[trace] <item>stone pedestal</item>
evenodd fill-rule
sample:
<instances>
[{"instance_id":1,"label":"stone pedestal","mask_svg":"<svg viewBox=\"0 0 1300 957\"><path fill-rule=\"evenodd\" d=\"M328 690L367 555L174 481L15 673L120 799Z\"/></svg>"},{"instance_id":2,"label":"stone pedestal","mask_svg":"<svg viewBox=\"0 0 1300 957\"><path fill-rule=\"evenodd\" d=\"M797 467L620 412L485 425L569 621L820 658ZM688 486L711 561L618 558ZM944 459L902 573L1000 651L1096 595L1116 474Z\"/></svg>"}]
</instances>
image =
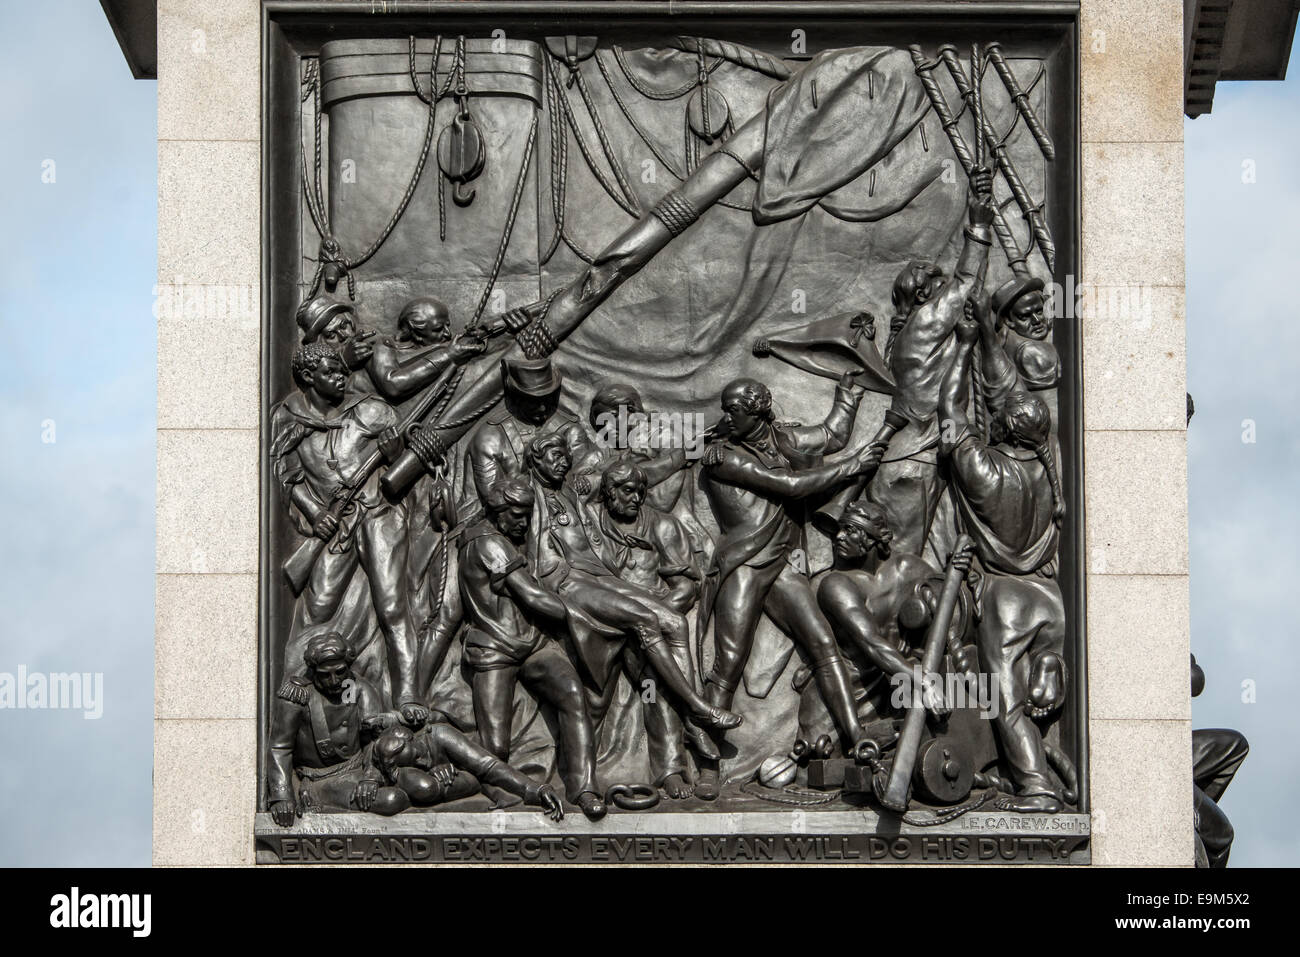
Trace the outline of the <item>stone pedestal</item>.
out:
<instances>
[{"instance_id":1,"label":"stone pedestal","mask_svg":"<svg viewBox=\"0 0 1300 957\"><path fill-rule=\"evenodd\" d=\"M1077 15L1081 120L1078 141L1080 286L1092 291L1092 308L1082 316L1082 440L1087 660L1086 670L1089 815L1008 815L982 810L934 828L902 827L896 842L861 836L877 824L871 812L770 812L730 831L725 815L647 814L629 831L626 816L591 825L574 813L552 830L533 812L408 814L389 820L349 814L322 815L283 831L257 811L260 579L279 574L259 548L264 407L281 396L266 394L263 322L292 326L292 314L267 315L263 245L279 194L263 189L262 42L269 11L256 0L160 0L158 7L159 248L157 561L154 862L160 865L235 865L266 858L342 860L462 860L493 840L497 859L556 853L543 837L573 838L575 859L612 861L733 860L770 853L775 861L1001 860L1183 866L1192 864L1184 344L1182 121L1182 4L1173 0L1081 0Z\"/></svg>"}]
</instances>

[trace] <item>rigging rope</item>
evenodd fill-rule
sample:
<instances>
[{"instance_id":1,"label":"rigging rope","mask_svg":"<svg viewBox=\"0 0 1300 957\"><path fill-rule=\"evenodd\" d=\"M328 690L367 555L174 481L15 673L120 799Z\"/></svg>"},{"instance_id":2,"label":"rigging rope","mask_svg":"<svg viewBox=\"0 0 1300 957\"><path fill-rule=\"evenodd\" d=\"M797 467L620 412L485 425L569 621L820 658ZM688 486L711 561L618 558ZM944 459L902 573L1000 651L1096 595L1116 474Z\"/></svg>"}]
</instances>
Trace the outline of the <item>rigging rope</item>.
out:
<instances>
[{"instance_id":1,"label":"rigging rope","mask_svg":"<svg viewBox=\"0 0 1300 957\"><path fill-rule=\"evenodd\" d=\"M639 219L641 215L639 208L623 197L596 163L592 153L579 128L576 117L562 88L557 88L556 97L573 137L589 168L601 186L614 202L626 213L634 219ZM548 65L553 77L558 85L559 79L555 74L558 68L552 60ZM608 157L612 167L618 168L612 157ZM620 182L624 182L620 171L615 174ZM593 115L593 124L599 127L599 122Z\"/></svg>"},{"instance_id":2,"label":"rigging rope","mask_svg":"<svg viewBox=\"0 0 1300 957\"><path fill-rule=\"evenodd\" d=\"M304 153L302 176L310 213L314 194L316 209L311 217L322 241L322 249L328 243L337 244L328 215L328 209L323 196L323 171L322 112L320 97L320 70L318 61L312 61L304 82L308 89L301 99L304 103L309 95L313 100L313 122L314 150L313 185L309 187ZM333 258L343 269L346 274L350 297L355 299L355 279L352 271L370 260L388 238L408 207L427 161L433 137L437 97L427 101L429 106L424 139L416 165L398 205L375 241L358 257L350 258L339 255ZM318 290L325 260L321 257L308 296L314 296ZM435 55L430 67L430 88L434 90L437 60ZM462 63L464 38L458 39L457 58Z\"/></svg>"},{"instance_id":3,"label":"rigging rope","mask_svg":"<svg viewBox=\"0 0 1300 957\"><path fill-rule=\"evenodd\" d=\"M639 123L614 84L611 72L600 57L598 50L593 58L616 105L634 132L668 173L679 181L684 182L687 178L687 174L679 169L651 139L643 127ZM752 206L720 199L715 205L752 214Z\"/></svg>"}]
</instances>

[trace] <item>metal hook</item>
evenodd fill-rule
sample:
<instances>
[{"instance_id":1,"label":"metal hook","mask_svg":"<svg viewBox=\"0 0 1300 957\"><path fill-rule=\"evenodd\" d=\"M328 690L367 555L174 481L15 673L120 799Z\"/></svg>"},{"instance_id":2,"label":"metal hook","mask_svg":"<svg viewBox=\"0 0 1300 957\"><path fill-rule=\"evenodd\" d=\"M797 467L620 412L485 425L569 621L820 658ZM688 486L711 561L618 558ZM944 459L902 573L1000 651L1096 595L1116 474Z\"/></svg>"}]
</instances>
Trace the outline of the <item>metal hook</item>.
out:
<instances>
[{"instance_id":1,"label":"metal hook","mask_svg":"<svg viewBox=\"0 0 1300 957\"><path fill-rule=\"evenodd\" d=\"M467 207L473 202L476 193L476 189L468 183L464 183L458 182L453 185L452 194L453 200L458 207Z\"/></svg>"}]
</instances>

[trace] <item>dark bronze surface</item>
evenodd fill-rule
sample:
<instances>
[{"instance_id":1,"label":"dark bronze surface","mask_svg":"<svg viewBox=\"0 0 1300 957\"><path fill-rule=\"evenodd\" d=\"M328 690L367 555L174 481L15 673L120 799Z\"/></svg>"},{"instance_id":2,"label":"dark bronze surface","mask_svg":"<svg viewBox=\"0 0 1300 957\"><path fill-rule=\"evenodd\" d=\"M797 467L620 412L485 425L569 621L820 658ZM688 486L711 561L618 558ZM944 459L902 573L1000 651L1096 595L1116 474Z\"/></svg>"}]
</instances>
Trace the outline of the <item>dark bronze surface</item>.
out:
<instances>
[{"instance_id":1,"label":"dark bronze surface","mask_svg":"<svg viewBox=\"0 0 1300 957\"><path fill-rule=\"evenodd\" d=\"M1072 5L810 4L416 4L268 4L264 32L264 421L259 858L270 860L978 860L1086 861L1088 832L1078 324L1044 304L1077 270L1077 55Z\"/></svg>"}]
</instances>

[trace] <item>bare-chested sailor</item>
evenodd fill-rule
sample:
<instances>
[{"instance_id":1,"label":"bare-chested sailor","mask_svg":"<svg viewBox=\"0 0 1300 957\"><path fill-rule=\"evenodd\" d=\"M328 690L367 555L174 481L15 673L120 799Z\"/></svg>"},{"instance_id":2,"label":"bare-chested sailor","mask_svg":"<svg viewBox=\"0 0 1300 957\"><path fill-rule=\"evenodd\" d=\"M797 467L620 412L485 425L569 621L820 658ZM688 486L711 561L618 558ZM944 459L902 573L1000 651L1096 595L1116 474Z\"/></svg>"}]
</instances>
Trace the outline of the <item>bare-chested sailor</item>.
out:
<instances>
[{"instance_id":1,"label":"bare-chested sailor","mask_svg":"<svg viewBox=\"0 0 1300 957\"><path fill-rule=\"evenodd\" d=\"M897 386L890 409L906 418L908 423L895 435L867 491L867 498L885 508L898 550L927 558L935 567L943 567L955 538L956 528L950 501L943 494L943 483L937 468L939 425L936 414L941 386L958 348L952 334L989 252L994 208L991 197L992 174L982 168L971 175L968 205L969 224L964 228L964 242L952 276L947 279L934 264L914 262L905 267L894 284L893 303L901 324L891 335L885 356Z\"/></svg>"}]
</instances>

